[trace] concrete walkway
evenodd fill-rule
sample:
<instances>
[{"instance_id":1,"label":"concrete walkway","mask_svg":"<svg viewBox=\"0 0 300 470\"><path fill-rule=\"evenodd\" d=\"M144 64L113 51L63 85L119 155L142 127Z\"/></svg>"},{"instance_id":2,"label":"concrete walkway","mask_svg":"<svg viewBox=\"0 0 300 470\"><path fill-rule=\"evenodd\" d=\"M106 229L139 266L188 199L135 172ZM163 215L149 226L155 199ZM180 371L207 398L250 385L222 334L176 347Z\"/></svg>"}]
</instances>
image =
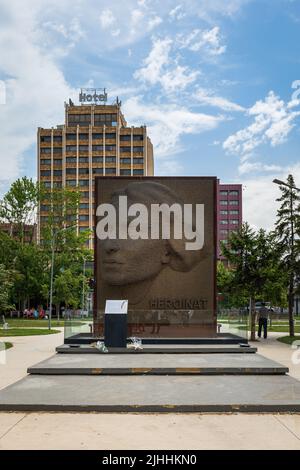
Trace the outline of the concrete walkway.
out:
<instances>
[{"instance_id":1,"label":"concrete walkway","mask_svg":"<svg viewBox=\"0 0 300 470\"><path fill-rule=\"evenodd\" d=\"M300 449L300 415L292 414L162 414L146 414L56 413L0 413L0 449L156 449ZM0 366L0 389L25 376L27 367L53 355L56 346L63 343L62 334L47 336L7 338L5 340L14 343L14 347L6 352L7 363ZM279 343L275 338L280 334L273 333L267 341L262 340L254 345L258 347L258 352L289 367L292 375L300 380L300 365L292 364L292 355L295 351L289 346Z\"/></svg>"}]
</instances>

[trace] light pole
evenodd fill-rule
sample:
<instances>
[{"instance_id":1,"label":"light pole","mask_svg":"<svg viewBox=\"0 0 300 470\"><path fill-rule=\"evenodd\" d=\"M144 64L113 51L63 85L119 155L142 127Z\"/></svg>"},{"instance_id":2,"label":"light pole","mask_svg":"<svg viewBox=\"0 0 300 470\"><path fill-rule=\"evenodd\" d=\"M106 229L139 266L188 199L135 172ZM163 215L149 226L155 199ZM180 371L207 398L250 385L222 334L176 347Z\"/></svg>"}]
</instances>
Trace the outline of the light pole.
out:
<instances>
[{"instance_id":1,"label":"light pole","mask_svg":"<svg viewBox=\"0 0 300 470\"><path fill-rule=\"evenodd\" d=\"M54 269L55 249L55 243L57 235L60 232L68 230L75 227L77 225L76 224L68 227L64 227L55 231L53 231L51 249L52 253L51 254L51 266L50 283L49 310L48 325L48 329L51 330L52 311L53 295L53 289L54 273Z\"/></svg>"},{"instance_id":2,"label":"light pole","mask_svg":"<svg viewBox=\"0 0 300 470\"><path fill-rule=\"evenodd\" d=\"M292 269L290 270L289 277L289 293L288 297L289 301L289 313L290 335L294 337L294 319L293 315L294 299L294 279L295 271L294 273L295 239L294 212L294 197L293 190L300 192L300 189L294 186L288 184L278 179L274 179L273 182L278 185L287 187L289 189L290 203L289 211L290 213L290 225L291 241L290 250L291 262L290 264Z\"/></svg>"},{"instance_id":3,"label":"light pole","mask_svg":"<svg viewBox=\"0 0 300 470\"><path fill-rule=\"evenodd\" d=\"M85 282L86 264L86 258L83 258L83 278L82 295L82 315L81 313L82 317L84 314L85 298Z\"/></svg>"}]
</instances>

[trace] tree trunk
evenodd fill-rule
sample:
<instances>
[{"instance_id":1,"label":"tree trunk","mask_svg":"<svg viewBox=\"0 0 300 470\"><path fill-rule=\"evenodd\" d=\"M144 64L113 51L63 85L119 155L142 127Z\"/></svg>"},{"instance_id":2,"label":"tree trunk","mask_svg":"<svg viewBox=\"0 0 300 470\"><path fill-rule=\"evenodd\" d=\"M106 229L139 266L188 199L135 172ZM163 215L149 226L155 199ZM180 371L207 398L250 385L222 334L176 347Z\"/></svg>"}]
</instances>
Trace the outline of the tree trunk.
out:
<instances>
[{"instance_id":1,"label":"tree trunk","mask_svg":"<svg viewBox=\"0 0 300 470\"><path fill-rule=\"evenodd\" d=\"M60 319L60 303L56 305L57 319L58 323Z\"/></svg>"},{"instance_id":2,"label":"tree trunk","mask_svg":"<svg viewBox=\"0 0 300 470\"><path fill-rule=\"evenodd\" d=\"M255 341L256 339L256 320L255 303L255 299L252 297L250 297L250 314L251 332L250 339L251 341Z\"/></svg>"},{"instance_id":3,"label":"tree trunk","mask_svg":"<svg viewBox=\"0 0 300 470\"><path fill-rule=\"evenodd\" d=\"M288 300L288 305L289 325L289 333L291 337L295 337L294 320L293 310L294 298L294 282L293 273L290 277L289 287Z\"/></svg>"}]
</instances>

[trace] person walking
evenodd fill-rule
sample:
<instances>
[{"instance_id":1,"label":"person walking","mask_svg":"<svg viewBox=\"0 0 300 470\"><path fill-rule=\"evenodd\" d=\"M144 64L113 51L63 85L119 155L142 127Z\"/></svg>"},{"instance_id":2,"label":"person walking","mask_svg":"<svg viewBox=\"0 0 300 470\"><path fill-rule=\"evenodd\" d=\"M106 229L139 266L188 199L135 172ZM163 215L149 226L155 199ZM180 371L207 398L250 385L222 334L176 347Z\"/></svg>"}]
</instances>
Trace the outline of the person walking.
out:
<instances>
[{"instance_id":1,"label":"person walking","mask_svg":"<svg viewBox=\"0 0 300 470\"><path fill-rule=\"evenodd\" d=\"M264 332L264 339L267 339L267 333L268 323L269 311L267 307L266 306L265 302L263 302L262 301L261 306L258 312L258 337L261 338L262 328Z\"/></svg>"}]
</instances>

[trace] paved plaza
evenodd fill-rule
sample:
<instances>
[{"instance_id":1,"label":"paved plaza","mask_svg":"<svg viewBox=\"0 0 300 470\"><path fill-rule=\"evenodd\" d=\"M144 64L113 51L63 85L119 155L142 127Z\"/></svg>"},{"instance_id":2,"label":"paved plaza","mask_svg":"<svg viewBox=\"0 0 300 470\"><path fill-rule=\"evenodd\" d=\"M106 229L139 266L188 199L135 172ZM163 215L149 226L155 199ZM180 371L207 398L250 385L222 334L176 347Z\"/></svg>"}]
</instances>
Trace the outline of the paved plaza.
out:
<instances>
[{"instance_id":1,"label":"paved plaza","mask_svg":"<svg viewBox=\"0 0 300 470\"><path fill-rule=\"evenodd\" d=\"M26 412L16 413L0 412L0 449L133 449L173 449L177 448L186 449L300 449L300 414L248 414L244 413L218 414L184 413L152 414L134 413L66 413ZM6 353L7 363L0 366L0 388L3 388L26 376L27 368L52 356L56 346L63 343L63 333L55 335L30 337L9 338L15 346ZM289 368L291 376L300 379L300 365L292 364L292 348L275 340L279 334L271 334L268 340L255 343L259 353L271 360L277 361Z\"/></svg>"}]
</instances>

